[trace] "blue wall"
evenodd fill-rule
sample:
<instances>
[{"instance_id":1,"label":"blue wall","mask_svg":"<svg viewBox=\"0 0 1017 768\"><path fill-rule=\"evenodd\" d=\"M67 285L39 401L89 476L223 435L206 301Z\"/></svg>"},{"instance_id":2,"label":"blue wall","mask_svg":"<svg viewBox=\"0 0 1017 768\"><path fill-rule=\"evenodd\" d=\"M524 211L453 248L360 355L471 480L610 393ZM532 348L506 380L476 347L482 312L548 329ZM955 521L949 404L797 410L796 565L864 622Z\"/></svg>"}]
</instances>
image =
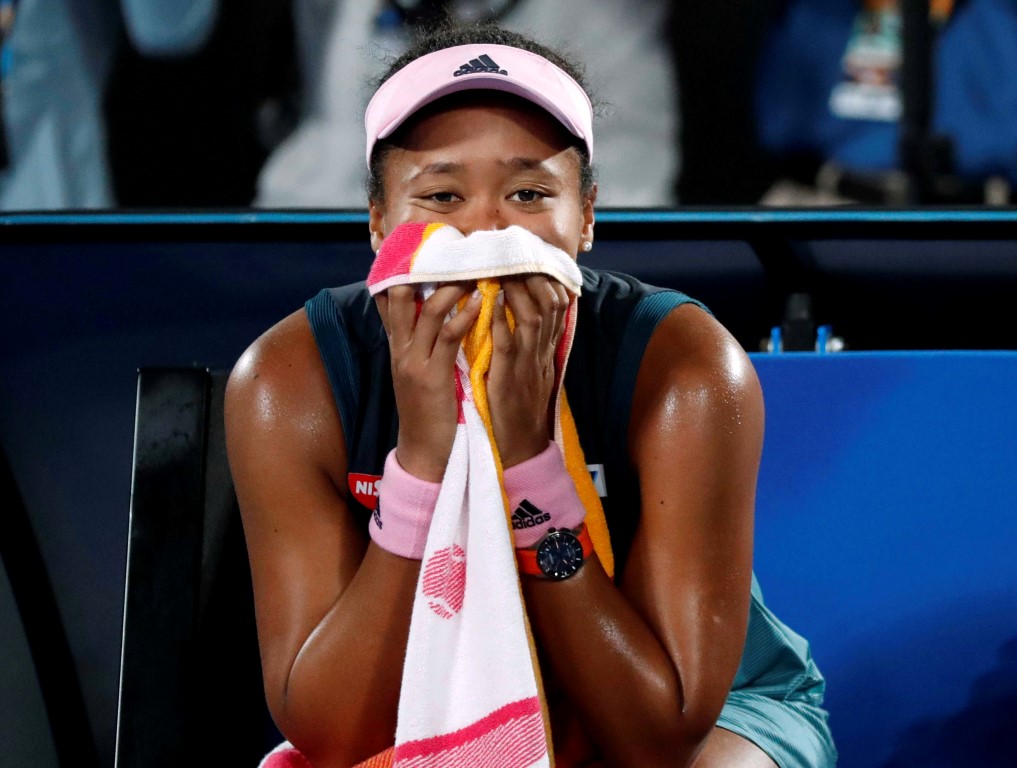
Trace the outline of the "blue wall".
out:
<instances>
[{"instance_id":1,"label":"blue wall","mask_svg":"<svg viewBox=\"0 0 1017 768\"><path fill-rule=\"evenodd\" d=\"M1017 353L950 352L946 353L862 353L756 356L754 361L764 387L768 421L758 494L756 568L767 601L779 616L810 639L815 658L828 679L828 704L843 766L915 766L1008 765L1014 753L1009 734L1017 723L1017 528Z\"/></svg>"}]
</instances>

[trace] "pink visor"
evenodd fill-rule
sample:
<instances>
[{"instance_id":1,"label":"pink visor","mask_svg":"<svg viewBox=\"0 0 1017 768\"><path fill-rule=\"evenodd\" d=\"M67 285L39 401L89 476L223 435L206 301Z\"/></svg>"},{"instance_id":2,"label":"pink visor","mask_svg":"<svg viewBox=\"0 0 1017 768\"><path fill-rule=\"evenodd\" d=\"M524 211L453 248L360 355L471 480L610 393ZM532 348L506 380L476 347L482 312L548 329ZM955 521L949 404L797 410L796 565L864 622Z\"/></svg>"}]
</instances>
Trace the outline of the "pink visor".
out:
<instances>
[{"instance_id":1,"label":"pink visor","mask_svg":"<svg viewBox=\"0 0 1017 768\"><path fill-rule=\"evenodd\" d=\"M365 119L367 141L366 152L368 167L376 141L389 137L413 114L426 105L444 96L461 91L475 89L501 90L519 96L541 107L562 123L569 132L583 141L591 160L593 155L592 106L589 97L574 79L542 56L513 47L493 44L476 44L448 48L428 54L411 62L391 76L375 93L367 108Z\"/></svg>"}]
</instances>

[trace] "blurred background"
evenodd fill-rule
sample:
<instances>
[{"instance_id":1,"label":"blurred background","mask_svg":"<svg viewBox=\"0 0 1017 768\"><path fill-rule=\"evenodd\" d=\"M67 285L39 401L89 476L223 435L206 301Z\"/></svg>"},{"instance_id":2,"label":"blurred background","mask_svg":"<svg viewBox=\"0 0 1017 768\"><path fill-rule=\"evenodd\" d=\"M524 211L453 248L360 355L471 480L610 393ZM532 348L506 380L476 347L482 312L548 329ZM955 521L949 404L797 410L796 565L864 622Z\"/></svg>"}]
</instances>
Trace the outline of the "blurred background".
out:
<instances>
[{"instance_id":1,"label":"blurred background","mask_svg":"<svg viewBox=\"0 0 1017 768\"><path fill-rule=\"evenodd\" d=\"M686 291L707 303L755 359L766 380L772 428L813 432L769 433L760 518L803 546L850 564L813 584L791 566L823 570L823 562L783 557L781 538L762 532L758 569L770 603L815 639L820 666L829 673L844 766L1011 765L1002 757L1017 724L1017 584L1013 473L1017 417L1005 384L1016 380L1017 327L1010 316L1017 280L1017 0L0 0L0 556L0 650L0 766L91 768L115 763L138 368L185 365L227 370L251 340L322 287L360 279L367 268L362 116L375 79L405 47L415 27L446 13L520 29L583 60L597 111L598 243L585 262ZM773 361L780 350L824 353L845 347L854 351L1004 351L998 369L962 358L926 374L927 358L887 373L877 364L814 395L816 418L831 417L826 447L794 393L814 378ZM912 404L926 439L911 440L911 426L893 422L892 437L843 449L882 466L844 465L837 504L825 506L821 493L791 500L784 455L821 487L845 433L865 434L869 410L899 418L917 380L937 382L931 405ZM954 410L960 397L972 432L939 446L929 415ZM929 530L909 562L872 532L891 517L899 534ZM961 747L990 751L966 762L936 739L958 728L973 734ZM863 404L861 426L830 403ZM977 500L967 495L971 456L977 456ZM848 509L855 492L893 487L899 495L870 494ZM908 484L894 474L902 454L910 454ZM823 603L841 589L854 612ZM987 430L994 436L977 454L966 448ZM907 688L905 707L890 699Z\"/></svg>"},{"instance_id":2,"label":"blurred background","mask_svg":"<svg viewBox=\"0 0 1017 768\"><path fill-rule=\"evenodd\" d=\"M554 0L2 0L3 138L0 207L9 210L190 207L362 208L364 171L358 153L371 80L402 51L413 28L449 11L465 19L492 19L565 49L585 61L596 101L601 204L608 207L671 207L676 205L1009 204L1017 176L1017 10L1010 0L936 0L919 3L890 0Z\"/></svg>"}]
</instances>

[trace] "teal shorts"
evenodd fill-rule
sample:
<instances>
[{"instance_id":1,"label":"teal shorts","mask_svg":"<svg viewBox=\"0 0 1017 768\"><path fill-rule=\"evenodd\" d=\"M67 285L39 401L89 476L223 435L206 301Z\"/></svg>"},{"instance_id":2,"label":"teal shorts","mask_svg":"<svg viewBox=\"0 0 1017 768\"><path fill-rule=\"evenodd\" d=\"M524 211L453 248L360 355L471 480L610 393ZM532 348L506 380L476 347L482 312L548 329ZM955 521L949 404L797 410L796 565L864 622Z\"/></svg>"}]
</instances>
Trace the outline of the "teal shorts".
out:
<instances>
[{"instance_id":1,"label":"teal shorts","mask_svg":"<svg viewBox=\"0 0 1017 768\"><path fill-rule=\"evenodd\" d=\"M812 658L808 643L782 623L765 607L758 584L753 575L750 614L745 649L730 693L716 725L740 735L756 744L782 768L830 768L836 764L837 753L828 723L828 713L822 707L826 682Z\"/></svg>"},{"instance_id":2,"label":"teal shorts","mask_svg":"<svg viewBox=\"0 0 1017 768\"><path fill-rule=\"evenodd\" d=\"M736 733L753 742L769 755L780 768L831 768L836 764L837 754L827 722L828 714L824 709L801 701L781 701L748 692L732 692L717 722L718 726Z\"/></svg>"}]
</instances>

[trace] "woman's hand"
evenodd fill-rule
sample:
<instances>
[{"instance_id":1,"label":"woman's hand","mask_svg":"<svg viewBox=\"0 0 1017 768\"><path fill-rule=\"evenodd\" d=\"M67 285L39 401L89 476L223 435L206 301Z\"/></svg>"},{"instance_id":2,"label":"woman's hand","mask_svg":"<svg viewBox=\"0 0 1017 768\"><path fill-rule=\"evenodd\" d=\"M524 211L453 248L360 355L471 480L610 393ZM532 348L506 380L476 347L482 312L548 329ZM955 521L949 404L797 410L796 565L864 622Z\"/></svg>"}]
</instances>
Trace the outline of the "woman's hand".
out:
<instances>
[{"instance_id":1,"label":"woman's hand","mask_svg":"<svg viewBox=\"0 0 1017 768\"><path fill-rule=\"evenodd\" d=\"M534 275L523 278L510 278L503 282L504 299L514 315L515 331L509 330L504 303L496 307L492 323L494 351L488 378L488 394L495 437L504 468L511 467L536 455L545 449L553 434L549 406L555 379L555 352L564 331L570 296L561 284L543 275Z\"/></svg>"},{"instance_id":2,"label":"woman's hand","mask_svg":"<svg viewBox=\"0 0 1017 768\"><path fill-rule=\"evenodd\" d=\"M421 479L438 482L442 480L458 422L458 409L454 376L456 356L463 338L476 319L481 305L479 295L472 296L454 318L444 322L449 312L470 288L460 285L441 286L422 304L418 313L414 286L393 286L375 299L388 336L392 366L393 384L399 418L397 453L399 463L409 473Z\"/></svg>"}]
</instances>

